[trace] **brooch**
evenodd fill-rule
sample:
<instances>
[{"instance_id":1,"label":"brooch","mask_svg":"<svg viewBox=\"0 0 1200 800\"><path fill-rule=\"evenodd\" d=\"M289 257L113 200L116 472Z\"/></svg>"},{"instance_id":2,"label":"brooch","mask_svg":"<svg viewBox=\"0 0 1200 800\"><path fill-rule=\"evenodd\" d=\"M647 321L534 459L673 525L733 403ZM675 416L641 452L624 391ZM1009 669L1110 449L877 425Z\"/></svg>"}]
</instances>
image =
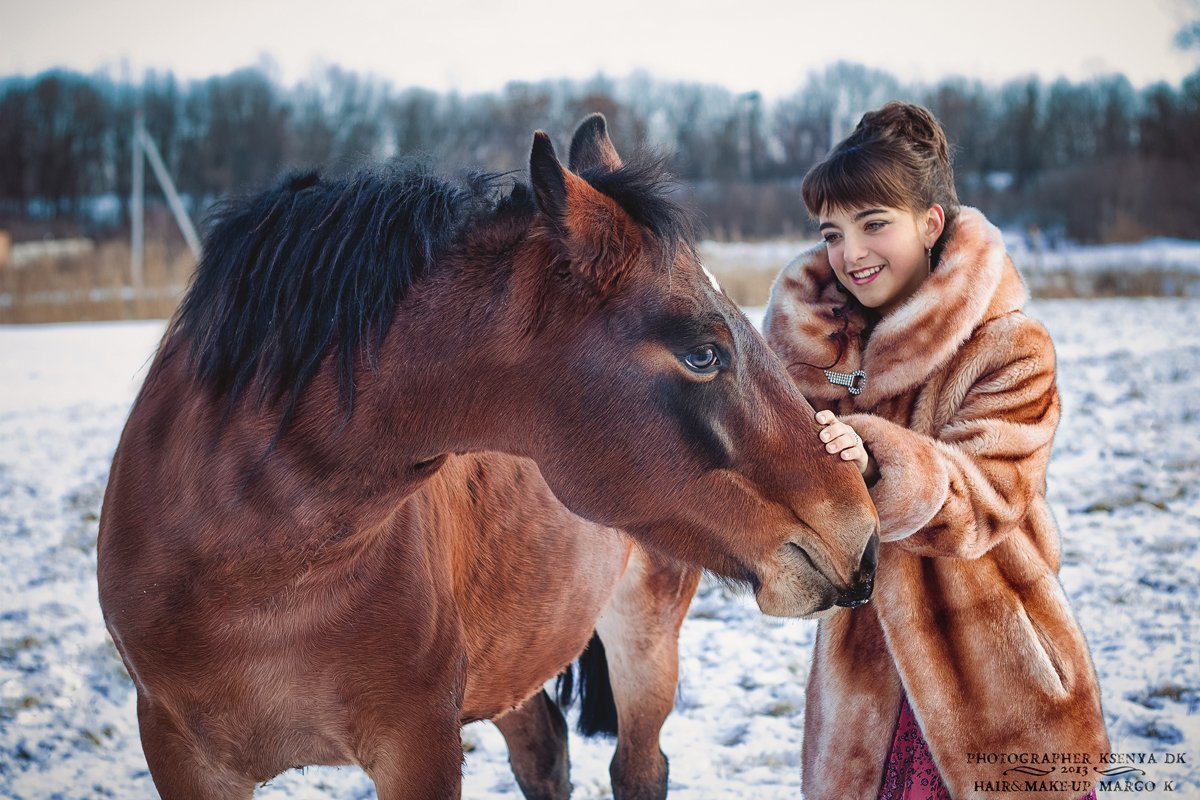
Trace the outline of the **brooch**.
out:
<instances>
[{"instance_id":1,"label":"brooch","mask_svg":"<svg viewBox=\"0 0 1200 800\"><path fill-rule=\"evenodd\" d=\"M857 395L861 393L866 385L867 379L866 372L860 369L853 372L847 373L842 373L824 369L824 373L829 383L846 387L851 395Z\"/></svg>"}]
</instances>

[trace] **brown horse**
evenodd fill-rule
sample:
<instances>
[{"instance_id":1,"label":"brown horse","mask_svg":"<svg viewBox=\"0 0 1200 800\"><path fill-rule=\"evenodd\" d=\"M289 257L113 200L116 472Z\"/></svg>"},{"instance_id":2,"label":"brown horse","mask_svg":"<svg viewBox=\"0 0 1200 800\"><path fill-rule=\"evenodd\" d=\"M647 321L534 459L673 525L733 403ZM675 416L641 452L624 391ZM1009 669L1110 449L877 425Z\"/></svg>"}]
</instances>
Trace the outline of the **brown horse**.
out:
<instances>
[{"instance_id":1,"label":"brown horse","mask_svg":"<svg viewBox=\"0 0 1200 800\"><path fill-rule=\"evenodd\" d=\"M557 797L564 790L561 721L538 689L581 652L595 629L605 638L622 730L612 771L626 796L654 796L666 782L656 738L674 686L674 637L696 580L672 558L750 585L765 613L797 616L867 599L874 570L877 518L857 469L827 457L818 442L814 413L763 341L703 270L656 161L622 164L597 116L576 131L567 170L544 133L534 134L530 184L501 191L499 175L442 181L417 168L365 173L338 182L295 174L270 191L226 204L211 225L195 281L165 336L120 441L106 490L98 548L100 600L109 629L137 688L141 738L154 782L164 798L248 798L257 782L306 764L358 764L373 778L380 799L458 797L464 721L498 717L523 788Z\"/></svg>"}]
</instances>

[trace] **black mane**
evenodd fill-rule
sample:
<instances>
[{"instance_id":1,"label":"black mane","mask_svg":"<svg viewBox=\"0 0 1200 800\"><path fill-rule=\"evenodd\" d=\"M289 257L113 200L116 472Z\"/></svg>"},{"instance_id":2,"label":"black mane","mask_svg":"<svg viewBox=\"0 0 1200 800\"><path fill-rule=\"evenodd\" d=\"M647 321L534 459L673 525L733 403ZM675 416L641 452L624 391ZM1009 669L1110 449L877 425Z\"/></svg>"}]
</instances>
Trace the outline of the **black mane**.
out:
<instances>
[{"instance_id":1,"label":"black mane","mask_svg":"<svg viewBox=\"0 0 1200 800\"><path fill-rule=\"evenodd\" d=\"M696 237L696 230L691 213L672 197L675 187L672 177L666 169L667 157L660 154L643 153L628 161L615 171L593 170L584 171L582 175L595 189L611 197L640 225L649 230L653 237L671 253L680 245L692 247Z\"/></svg>"},{"instance_id":2,"label":"black mane","mask_svg":"<svg viewBox=\"0 0 1200 800\"><path fill-rule=\"evenodd\" d=\"M348 417L352 410L355 360L364 348L372 363L398 303L452 245L479 222L508 214L531 217L534 211L532 190L518 182L503 192L506 175L473 172L455 180L433 176L424 165L367 169L347 178L328 180L313 171L290 173L267 192L224 200L209 218L196 276L174 320L168 341L188 341L188 365L199 382L233 406L255 383L259 403L288 397L279 431L285 427L302 393L331 347L335 349L340 400ZM668 195L671 188L660 159L635 162L614 172L584 176L598 189L610 195L663 244L694 239L687 217Z\"/></svg>"}]
</instances>

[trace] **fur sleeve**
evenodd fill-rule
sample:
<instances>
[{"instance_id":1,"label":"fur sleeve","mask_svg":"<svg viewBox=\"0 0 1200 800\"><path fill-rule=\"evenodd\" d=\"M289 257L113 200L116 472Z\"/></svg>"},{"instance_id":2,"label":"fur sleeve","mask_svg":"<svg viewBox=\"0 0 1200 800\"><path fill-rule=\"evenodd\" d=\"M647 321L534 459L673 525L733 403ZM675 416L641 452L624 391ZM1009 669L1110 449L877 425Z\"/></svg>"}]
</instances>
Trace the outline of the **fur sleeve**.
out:
<instances>
[{"instance_id":1,"label":"fur sleeve","mask_svg":"<svg viewBox=\"0 0 1200 800\"><path fill-rule=\"evenodd\" d=\"M987 359L980 369L967 367L955 377L968 373L960 401L954 402L954 380L948 381L941 399L953 404L935 437L923 435L873 415L859 414L841 418L861 435L879 469L880 477L871 491L881 519L881 541L892 541L920 555L976 559L1019 526L1034 501L1044 497L1046 470L1059 413L1053 350L1048 335L1038 324L1026 319L1022 325L1004 332L1005 342L986 342L973 349Z\"/></svg>"}]
</instances>

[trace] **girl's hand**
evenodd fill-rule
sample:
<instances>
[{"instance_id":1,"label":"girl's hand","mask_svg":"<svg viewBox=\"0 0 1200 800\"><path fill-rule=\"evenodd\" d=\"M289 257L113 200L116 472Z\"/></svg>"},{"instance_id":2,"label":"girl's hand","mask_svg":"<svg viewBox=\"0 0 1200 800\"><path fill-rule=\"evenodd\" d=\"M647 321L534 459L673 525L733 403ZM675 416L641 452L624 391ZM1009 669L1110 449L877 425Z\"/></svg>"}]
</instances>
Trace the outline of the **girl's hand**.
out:
<instances>
[{"instance_id":1,"label":"girl's hand","mask_svg":"<svg viewBox=\"0 0 1200 800\"><path fill-rule=\"evenodd\" d=\"M821 441L825 443L826 450L832 454L840 454L840 459L853 461L863 475L867 476L871 466L870 459L861 439L850 426L842 422L829 410L822 410L816 414L816 421L823 426L820 435Z\"/></svg>"}]
</instances>

